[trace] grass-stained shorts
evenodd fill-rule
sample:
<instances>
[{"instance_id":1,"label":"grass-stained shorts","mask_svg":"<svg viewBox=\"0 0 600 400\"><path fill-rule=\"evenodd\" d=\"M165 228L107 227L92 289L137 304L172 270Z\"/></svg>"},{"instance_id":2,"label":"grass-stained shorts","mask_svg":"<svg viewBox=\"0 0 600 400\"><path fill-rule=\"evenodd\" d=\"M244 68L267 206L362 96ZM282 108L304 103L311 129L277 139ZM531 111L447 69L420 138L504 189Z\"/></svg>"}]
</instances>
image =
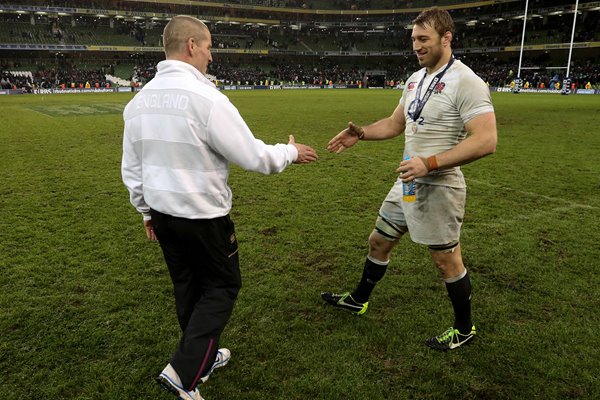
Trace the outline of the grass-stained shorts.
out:
<instances>
[{"instance_id":1,"label":"grass-stained shorts","mask_svg":"<svg viewBox=\"0 0 600 400\"><path fill-rule=\"evenodd\" d=\"M416 243L428 245L443 245L460 241L460 230L463 222L466 196L466 188L455 188L446 186L426 184L415 182L416 201L412 202L404 202L402 196L402 180L397 180L382 204L379 213L383 219L397 226L402 231L408 229L411 239Z\"/></svg>"}]
</instances>

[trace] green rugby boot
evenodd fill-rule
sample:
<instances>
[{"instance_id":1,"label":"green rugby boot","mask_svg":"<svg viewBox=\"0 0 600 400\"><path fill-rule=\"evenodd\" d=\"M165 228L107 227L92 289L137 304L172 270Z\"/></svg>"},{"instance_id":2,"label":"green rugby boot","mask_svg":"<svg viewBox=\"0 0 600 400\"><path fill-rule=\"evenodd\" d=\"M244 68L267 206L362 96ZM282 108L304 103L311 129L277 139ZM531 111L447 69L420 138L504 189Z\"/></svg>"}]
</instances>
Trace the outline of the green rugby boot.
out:
<instances>
[{"instance_id":1,"label":"green rugby boot","mask_svg":"<svg viewBox=\"0 0 600 400\"><path fill-rule=\"evenodd\" d=\"M476 329L473 325L469 334L464 334L460 333L459 330L452 327L448 328L446 331L439 335L431 338L425 341L426 345L436 350L445 351L454 349L459 347L465 344L470 342L476 335Z\"/></svg>"},{"instance_id":2,"label":"green rugby boot","mask_svg":"<svg viewBox=\"0 0 600 400\"><path fill-rule=\"evenodd\" d=\"M362 303L356 302L352 297L350 293L348 292L341 294L335 294L331 292L322 292L321 296L323 300L332 305L349 311L356 315L360 315L364 314L367 310L368 306L368 302Z\"/></svg>"}]
</instances>

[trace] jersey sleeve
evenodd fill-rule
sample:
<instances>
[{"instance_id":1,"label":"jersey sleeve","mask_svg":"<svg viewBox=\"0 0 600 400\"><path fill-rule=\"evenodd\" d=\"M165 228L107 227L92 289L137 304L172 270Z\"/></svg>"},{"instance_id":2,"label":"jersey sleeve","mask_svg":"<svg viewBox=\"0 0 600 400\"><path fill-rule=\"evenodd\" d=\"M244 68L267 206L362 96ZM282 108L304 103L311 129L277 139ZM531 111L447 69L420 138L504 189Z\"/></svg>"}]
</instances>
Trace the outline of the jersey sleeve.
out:
<instances>
[{"instance_id":1,"label":"jersey sleeve","mask_svg":"<svg viewBox=\"0 0 600 400\"><path fill-rule=\"evenodd\" d=\"M489 89L483 80L473 73L469 73L461 81L460 88L457 93L457 107L460 115L464 123L479 115L494 111L492 103Z\"/></svg>"},{"instance_id":2,"label":"jersey sleeve","mask_svg":"<svg viewBox=\"0 0 600 400\"><path fill-rule=\"evenodd\" d=\"M255 138L236 108L226 98L214 104L208 123L208 144L217 152L231 162L246 170L266 174L279 173L296 160L298 153L295 146L288 144L281 144L269 145L260 140Z\"/></svg>"}]
</instances>

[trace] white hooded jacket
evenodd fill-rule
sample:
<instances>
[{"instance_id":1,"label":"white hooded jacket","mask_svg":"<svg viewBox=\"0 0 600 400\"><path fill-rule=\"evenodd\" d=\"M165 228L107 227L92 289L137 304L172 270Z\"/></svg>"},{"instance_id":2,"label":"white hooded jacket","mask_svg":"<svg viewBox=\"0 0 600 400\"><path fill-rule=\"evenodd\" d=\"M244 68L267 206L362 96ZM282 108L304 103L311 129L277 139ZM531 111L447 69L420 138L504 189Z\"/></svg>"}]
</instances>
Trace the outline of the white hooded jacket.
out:
<instances>
[{"instance_id":1,"label":"white hooded jacket","mask_svg":"<svg viewBox=\"0 0 600 400\"><path fill-rule=\"evenodd\" d=\"M127 105L124 111L124 131L122 169L122 179L130 194L130 202L148 220L150 208L169 215L191 219L209 219L228 215L232 205L232 193L228 185L229 163L233 163L246 170L268 174L279 173L296 160L298 154L295 146L288 144L269 145L255 138L235 107L209 80L190 64L174 60L166 60L157 64L157 74Z\"/></svg>"}]
</instances>

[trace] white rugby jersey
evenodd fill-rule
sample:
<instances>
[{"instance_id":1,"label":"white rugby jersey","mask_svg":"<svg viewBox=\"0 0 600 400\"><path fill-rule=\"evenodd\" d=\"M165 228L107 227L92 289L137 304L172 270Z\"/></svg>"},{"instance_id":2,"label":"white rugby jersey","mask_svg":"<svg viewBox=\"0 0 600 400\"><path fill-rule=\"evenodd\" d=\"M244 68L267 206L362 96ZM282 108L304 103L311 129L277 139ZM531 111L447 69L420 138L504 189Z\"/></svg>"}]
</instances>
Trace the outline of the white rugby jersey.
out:
<instances>
[{"instance_id":1,"label":"white rugby jersey","mask_svg":"<svg viewBox=\"0 0 600 400\"><path fill-rule=\"evenodd\" d=\"M209 219L228 215L232 205L232 193L227 183L229 172L229 163L232 162L246 170L269 174L280 172L296 160L298 154L295 146L287 144L268 145L255 138L235 107L207 78L191 65L175 60L165 60L157 64L157 74L127 105L124 111L124 130L122 168L122 179L130 193L130 200L134 207L146 217L150 208L169 215L191 219Z\"/></svg>"},{"instance_id":2,"label":"white rugby jersey","mask_svg":"<svg viewBox=\"0 0 600 400\"><path fill-rule=\"evenodd\" d=\"M437 84L416 122L408 114L411 103L415 100L420 82L426 76L420 92L420 96L422 100L433 78L447 66L445 65L428 76L424 67L409 77L406 83L400 102L403 107L406 120L404 157L422 156L426 158L432 155L448 150L464 140L467 134L464 124L475 116L494 111L488 86L473 71L459 60L455 60ZM417 182L442 185L460 188L466 186L463 175L459 167L455 167L431 172L424 177L416 178Z\"/></svg>"}]
</instances>

